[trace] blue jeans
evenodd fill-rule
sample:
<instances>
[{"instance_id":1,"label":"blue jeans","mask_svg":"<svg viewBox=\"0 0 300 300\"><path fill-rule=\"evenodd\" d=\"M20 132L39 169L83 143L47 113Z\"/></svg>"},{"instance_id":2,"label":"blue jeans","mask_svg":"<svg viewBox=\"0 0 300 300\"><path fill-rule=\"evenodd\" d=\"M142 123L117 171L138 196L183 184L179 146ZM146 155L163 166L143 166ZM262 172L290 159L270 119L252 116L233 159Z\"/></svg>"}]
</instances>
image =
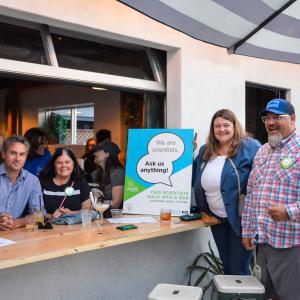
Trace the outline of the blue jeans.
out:
<instances>
[{"instance_id":1,"label":"blue jeans","mask_svg":"<svg viewBox=\"0 0 300 300\"><path fill-rule=\"evenodd\" d=\"M222 223L217 225L211 226L211 230L221 259L223 263L224 271L224 275L250 275L250 269L249 267L252 256L252 251L247 251L242 244L242 240L240 236L236 235L230 224L226 218L222 219Z\"/></svg>"}]
</instances>

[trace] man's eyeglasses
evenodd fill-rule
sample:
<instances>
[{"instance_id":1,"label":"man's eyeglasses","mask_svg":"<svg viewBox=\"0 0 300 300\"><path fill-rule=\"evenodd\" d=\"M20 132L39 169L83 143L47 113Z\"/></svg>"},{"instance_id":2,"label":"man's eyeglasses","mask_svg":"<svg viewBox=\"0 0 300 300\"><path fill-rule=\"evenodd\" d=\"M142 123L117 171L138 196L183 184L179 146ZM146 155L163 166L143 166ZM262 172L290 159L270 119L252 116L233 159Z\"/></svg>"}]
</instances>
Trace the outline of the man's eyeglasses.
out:
<instances>
[{"instance_id":1,"label":"man's eyeglasses","mask_svg":"<svg viewBox=\"0 0 300 300\"><path fill-rule=\"evenodd\" d=\"M284 115L270 116L262 116L262 122L265 123L272 121L276 123L277 122L278 122L285 117L289 115L285 114Z\"/></svg>"},{"instance_id":2,"label":"man's eyeglasses","mask_svg":"<svg viewBox=\"0 0 300 300\"><path fill-rule=\"evenodd\" d=\"M49 222L45 222L45 224L41 222L37 222L38 228L39 229L53 229L53 225Z\"/></svg>"}]
</instances>

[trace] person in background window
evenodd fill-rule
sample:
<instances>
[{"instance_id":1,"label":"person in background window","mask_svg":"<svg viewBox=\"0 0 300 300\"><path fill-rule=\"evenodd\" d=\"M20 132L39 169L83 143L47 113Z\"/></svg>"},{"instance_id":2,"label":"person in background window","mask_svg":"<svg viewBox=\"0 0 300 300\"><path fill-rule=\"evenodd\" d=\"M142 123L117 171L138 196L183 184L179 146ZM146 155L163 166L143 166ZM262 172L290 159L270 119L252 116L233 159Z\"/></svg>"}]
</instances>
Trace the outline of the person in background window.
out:
<instances>
[{"instance_id":1,"label":"person in background window","mask_svg":"<svg viewBox=\"0 0 300 300\"><path fill-rule=\"evenodd\" d=\"M57 218L65 214L78 213L83 208L90 208L91 204L89 197L89 193L90 189L87 182L74 154L71 150L64 148L58 148L53 155L42 172L41 172L39 177L41 183L45 208L48 214L47 218Z\"/></svg>"},{"instance_id":2,"label":"person in background window","mask_svg":"<svg viewBox=\"0 0 300 300\"><path fill-rule=\"evenodd\" d=\"M24 137L30 142L30 147L27 159L25 164L24 169L37 176L38 176L44 168L51 157L51 154L48 149L47 144L47 140L46 135L42 129L36 127L30 129L25 132Z\"/></svg>"},{"instance_id":3,"label":"person in background window","mask_svg":"<svg viewBox=\"0 0 300 300\"><path fill-rule=\"evenodd\" d=\"M103 199L112 200L112 208L118 208L122 207L123 201L123 197L125 176L125 172L118 158L120 151L119 147L114 143L110 141L106 141L94 147L94 157L97 168L91 175L94 182L98 184L98 187L102 192L105 198Z\"/></svg>"},{"instance_id":4,"label":"person in background window","mask_svg":"<svg viewBox=\"0 0 300 300\"><path fill-rule=\"evenodd\" d=\"M243 129L233 112L227 109L223 109L216 112L212 118L207 143L201 147L193 166L193 182L196 204L200 211L207 212L214 215L220 220L220 224L211 226L211 230L219 252L224 268L224 274L229 275L250 275L250 270L249 266L252 255L252 251L248 251L242 246L241 231L241 218L239 215L239 194L245 194L248 179L255 155L260 146L259 142L251 138L245 137ZM240 186L238 183L238 177L240 181Z\"/></svg>"},{"instance_id":5,"label":"person in background window","mask_svg":"<svg viewBox=\"0 0 300 300\"><path fill-rule=\"evenodd\" d=\"M85 160L84 163L84 170L87 176L88 180L90 180L90 174L96 169L96 165L94 161L94 157L93 148L87 155ZM96 132L96 136L97 144L99 144L106 141L111 141L111 131L107 129L101 129Z\"/></svg>"},{"instance_id":6,"label":"person in background window","mask_svg":"<svg viewBox=\"0 0 300 300\"><path fill-rule=\"evenodd\" d=\"M88 154L93 148L97 143L97 140L95 138L91 138L87 140L85 148L85 152L81 157L82 159L86 159Z\"/></svg>"}]
</instances>

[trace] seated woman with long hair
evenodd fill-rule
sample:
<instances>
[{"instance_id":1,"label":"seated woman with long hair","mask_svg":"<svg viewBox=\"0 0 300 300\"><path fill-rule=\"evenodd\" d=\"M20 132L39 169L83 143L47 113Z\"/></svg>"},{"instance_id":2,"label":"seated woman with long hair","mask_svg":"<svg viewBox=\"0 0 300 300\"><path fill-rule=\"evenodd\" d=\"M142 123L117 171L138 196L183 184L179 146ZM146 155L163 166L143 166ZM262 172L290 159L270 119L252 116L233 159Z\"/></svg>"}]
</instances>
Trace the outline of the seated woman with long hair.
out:
<instances>
[{"instance_id":1,"label":"seated woman with long hair","mask_svg":"<svg viewBox=\"0 0 300 300\"><path fill-rule=\"evenodd\" d=\"M64 148L58 148L55 152L44 169L39 176L42 188L44 202L45 208L48 214L47 217L52 218L57 218L62 216L65 214L72 214L79 213L80 210L84 208L91 208L91 203L89 197L89 193L90 189L86 180L83 172L79 165L75 156L71 150Z\"/></svg>"},{"instance_id":2,"label":"seated woman with long hair","mask_svg":"<svg viewBox=\"0 0 300 300\"><path fill-rule=\"evenodd\" d=\"M91 175L94 183L98 184L98 188L102 191L104 198L108 200L112 200L112 208L118 208L122 207L123 203L124 184L125 178L125 172L118 158L120 151L119 147L114 143L110 141L106 141L94 147L94 160L97 168Z\"/></svg>"}]
</instances>

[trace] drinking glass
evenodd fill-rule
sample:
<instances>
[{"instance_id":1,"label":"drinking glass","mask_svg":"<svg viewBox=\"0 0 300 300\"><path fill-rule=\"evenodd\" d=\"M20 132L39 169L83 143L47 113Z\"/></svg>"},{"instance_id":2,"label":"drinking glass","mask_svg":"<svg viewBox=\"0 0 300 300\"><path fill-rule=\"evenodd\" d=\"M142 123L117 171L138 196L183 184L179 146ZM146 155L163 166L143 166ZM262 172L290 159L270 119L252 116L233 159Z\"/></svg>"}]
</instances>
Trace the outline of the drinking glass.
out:
<instances>
[{"instance_id":1,"label":"drinking glass","mask_svg":"<svg viewBox=\"0 0 300 300\"><path fill-rule=\"evenodd\" d=\"M171 209L160 209L160 221L165 222L169 222L171 219Z\"/></svg>"},{"instance_id":2,"label":"drinking glass","mask_svg":"<svg viewBox=\"0 0 300 300\"><path fill-rule=\"evenodd\" d=\"M26 223L26 231L35 231L39 228L38 227L35 216L36 215L32 214L30 215L26 215L25 219Z\"/></svg>"},{"instance_id":3,"label":"drinking glass","mask_svg":"<svg viewBox=\"0 0 300 300\"><path fill-rule=\"evenodd\" d=\"M99 226L102 227L104 226L103 217L103 213L108 209L111 204L111 200L106 200L102 199L99 197L96 202L96 208L99 213L100 218L99 219Z\"/></svg>"}]
</instances>

